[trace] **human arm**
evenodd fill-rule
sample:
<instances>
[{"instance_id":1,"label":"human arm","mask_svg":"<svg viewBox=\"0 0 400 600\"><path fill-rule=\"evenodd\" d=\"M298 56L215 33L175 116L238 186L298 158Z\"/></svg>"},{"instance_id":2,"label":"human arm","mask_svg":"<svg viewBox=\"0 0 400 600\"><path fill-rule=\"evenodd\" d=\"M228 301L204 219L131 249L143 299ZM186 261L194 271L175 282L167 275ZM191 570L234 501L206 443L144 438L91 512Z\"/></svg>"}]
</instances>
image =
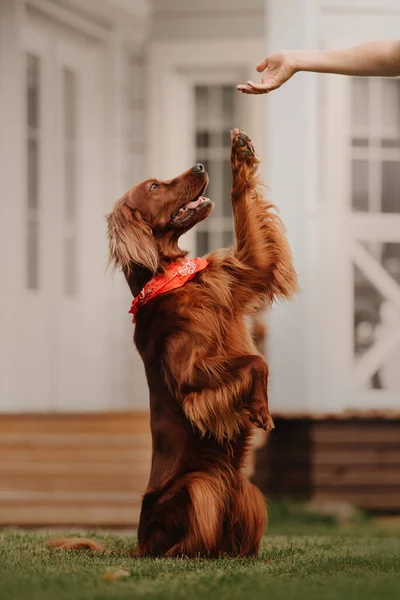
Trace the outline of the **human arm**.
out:
<instances>
[{"instance_id":1,"label":"human arm","mask_svg":"<svg viewBox=\"0 0 400 600\"><path fill-rule=\"evenodd\" d=\"M370 42L344 49L300 51L295 50L275 52L268 55L257 67L258 72L264 72L260 83L248 81L246 85L238 85L237 90L250 94L263 94L278 88L295 74L300 71L337 74L352 76L371 76L392 77L400 75L400 40L383 40Z\"/></svg>"}]
</instances>

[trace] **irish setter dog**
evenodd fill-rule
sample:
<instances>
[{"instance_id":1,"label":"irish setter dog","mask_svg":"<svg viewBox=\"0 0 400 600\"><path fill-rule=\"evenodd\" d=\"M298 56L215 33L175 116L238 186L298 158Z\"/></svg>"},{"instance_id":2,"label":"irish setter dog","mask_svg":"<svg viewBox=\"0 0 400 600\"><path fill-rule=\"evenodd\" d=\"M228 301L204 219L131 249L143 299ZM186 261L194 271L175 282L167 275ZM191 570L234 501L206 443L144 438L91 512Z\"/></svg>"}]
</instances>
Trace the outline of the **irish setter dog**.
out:
<instances>
[{"instance_id":1,"label":"irish setter dog","mask_svg":"<svg viewBox=\"0 0 400 600\"><path fill-rule=\"evenodd\" d=\"M232 133L231 161L233 182L231 195L236 239L235 248L211 253L208 257L209 264L183 286L153 298L137 312L134 339L145 366L150 395L151 423L153 451L150 479L143 499L138 534L137 557L182 557L253 556L258 552L266 520L266 504L260 492L244 475L243 468L253 426L269 430L274 426L268 408L267 381L269 368L255 348L243 318L278 298L289 298L296 289L296 276L282 224L272 205L263 199L261 180L258 174L258 162L251 140L244 132L235 129ZM108 228L111 263L122 269L134 297L138 296L145 285L157 274L168 270L169 265L185 258L186 253L177 246L180 236L210 214L213 208L212 201L202 196L208 183L208 176L202 165L197 165L170 181L147 180L134 187L118 201L108 219ZM100 548L88 540L56 540L52 546Z\"/></svg>"}]
</instances>

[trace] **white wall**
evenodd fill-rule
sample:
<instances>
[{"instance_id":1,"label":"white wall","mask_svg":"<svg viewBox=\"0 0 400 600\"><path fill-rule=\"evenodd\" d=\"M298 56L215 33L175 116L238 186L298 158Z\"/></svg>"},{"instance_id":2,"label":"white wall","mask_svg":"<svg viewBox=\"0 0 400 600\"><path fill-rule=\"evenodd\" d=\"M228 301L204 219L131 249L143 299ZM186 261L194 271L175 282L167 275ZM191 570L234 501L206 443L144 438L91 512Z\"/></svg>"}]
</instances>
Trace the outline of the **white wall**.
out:
<instances>
[{"instance_id":1,"label":"white wall","mask_svg":"<svg viewBox=\"0 0 400 600\"><path fill-rule=\"evenodd\" d=\"M348 272L354 268L347 244L351 211L339 211L351 192L342 167L343 160L332 160L333 148L339 151L340 159L347 154L346 122L350 119L350 103L343 99L343 88L351 84L347 78L301 73L265 99L268 126L267 139L269 159L266 171L271 200L280 207L283 220L287 226L301 288L298 298L289 305L273 308L268 318L271 404L273 413L292 413L313 414L340 413L347 410L386 410L395 406L396 398L382 390L354 390L355 360L353 346L353 289L352 276L346 278ZM282 2L266 0L266 36L268 50L291 49L309 49L344 46L381 38L395 38L399 37L400 5L399 0L286 0Z\"/></svg>"},{"instance_id":2,"label":"white wall","mask_svg":"<svg viewBox=\"0 0 400 600\"><path fill-rule=\"evenodd\" d=\"M0 64L0 79L8 84L0 87L0 155L0 215L1 279L0 315L2 342L2 365L8 375L15 373L20 378L18 334L23 326L21 316L34 318L24 305L23 313L17 309L21 299L18 290L21 266L17 256L10 257L11 242L21 250L24 240L16 239L23 218L25 184L23 164L25 136L21 119L10 119L11 114L24 114L23 105L24 72L22 68L22 32L29 16L38 22L55 23L69 32L82 31L97 47L105 49L102 65L105 84L104 94L98 94L98 105L105 105L104 130L105 134L101 142L106 166L100 175L104 186L104 201L98 202L98 219L111 209L113 202L137 180L142 178L142 170L144 117L143 112L146 91L143 85L140 99L136 98L137 86L129 75L138 66L143 70L141 50L147 31L146 0L116 0L117 7L111 0L84 0L85 11L80 0L71 0L60 3L49 0L0 0L1 17ZM107 332L102 341L110 358L107 364L107 405L109 409L128 408L140 408L147 405L147 387L144 381L140 358L136 357L132 341L133 329L128 311L131 299L126 283L117 274L112 283L110 273L103 273L104 255L95 258L102 272L105 292L101 298L108 306L98 328L106 328ZM1 410L16 410L16 404L9 387L5 389L4 377L0 380ZM43 410L41 399L30 398L30 410ZM6 306L13 306L13 311L6 310ZM24 410L23 402L17 409ZM83 401L81 409L86 410Z\"/></svg>"},{"instance_id":3,"label":"white wall","mask_svg":"<svg viewBox=\"0 0 400 600\"><path fill-rule=\"evenodd\" d=\"M264 33L264 0L152 0L154 13L153 17L152 36L153 40L202 39L211 39L255 37L262 37Z\"/></svg>"},{"instance_id":4,"label":"white wall","mask_svg":"<svg viewBox=\"0 0 400 600\"><path fill-rule=\"evenodd\" d=\"M271 407L273 412L303 412L309 409L309 352L307 347L312 320L311 306L312 284L311 266L313 249L309 214L318 194L317 168L318 158L317 117L318 113L316 81L314 76L309 75L295 78L282 88L264 99L267 112L267 143L269 160L266 168L270 199L278 206L287 229L295 260L301 292L296 299L289 304L274 306L268 317L268 348L271 377L270 382ZM285 48L314 48L318 46L317 7L313 0L286 0L282 2L267 0L266 21L266 35L269 51Z\"/></svg>"}]
</instances>

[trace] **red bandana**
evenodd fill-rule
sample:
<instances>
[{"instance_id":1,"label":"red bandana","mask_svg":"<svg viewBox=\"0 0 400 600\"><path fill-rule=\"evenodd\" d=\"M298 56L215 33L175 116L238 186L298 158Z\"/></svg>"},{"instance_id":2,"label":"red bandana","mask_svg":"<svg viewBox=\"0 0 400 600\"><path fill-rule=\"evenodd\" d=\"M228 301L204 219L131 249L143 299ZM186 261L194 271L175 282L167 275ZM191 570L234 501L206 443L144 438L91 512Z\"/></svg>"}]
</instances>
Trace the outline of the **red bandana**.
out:
<instances>
[{"instance_id":1,"label":"red bandana","mask_svg":"<svg viewBox=\"0 0 400 600\"><path fill-rule=\"evenodd\" d=\"M146 284L138 295L134 298L129 313L133 314L132 322L135 323L137 314L140 308L153 298L159 295L181 287L188 281L194 277L196 273L205 269L210 262L204 258L197 258L191 259L187 258L182 261L179 261L168 266L165 273L161 273L153 278Z\"/></svg>"}]
</instances>

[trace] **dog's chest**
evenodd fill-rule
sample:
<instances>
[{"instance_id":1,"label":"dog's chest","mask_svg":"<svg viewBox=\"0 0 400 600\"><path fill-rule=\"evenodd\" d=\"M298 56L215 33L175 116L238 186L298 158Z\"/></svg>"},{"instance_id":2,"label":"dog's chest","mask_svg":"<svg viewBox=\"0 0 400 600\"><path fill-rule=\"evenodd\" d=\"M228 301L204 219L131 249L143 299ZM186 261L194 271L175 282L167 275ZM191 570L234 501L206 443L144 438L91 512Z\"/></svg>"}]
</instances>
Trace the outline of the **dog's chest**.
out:
<instances>
[{"instance_id":1,"label":"dog's chest","mask_svg":"<svg viewBox=\"0 0 400 600\"><path fill-rule=\"evenodd\" d=\"M188 285L172 293L159 296L146 306L141 309L138 315L134 338L135 344L145 364L151 362L161 361L171 339L183 334L190 335L199 345L211 347L223 340L229 320L229 312L222 302L218 302L217 296L210 294L209 290Z\"/></svg>"}]
</instances>

